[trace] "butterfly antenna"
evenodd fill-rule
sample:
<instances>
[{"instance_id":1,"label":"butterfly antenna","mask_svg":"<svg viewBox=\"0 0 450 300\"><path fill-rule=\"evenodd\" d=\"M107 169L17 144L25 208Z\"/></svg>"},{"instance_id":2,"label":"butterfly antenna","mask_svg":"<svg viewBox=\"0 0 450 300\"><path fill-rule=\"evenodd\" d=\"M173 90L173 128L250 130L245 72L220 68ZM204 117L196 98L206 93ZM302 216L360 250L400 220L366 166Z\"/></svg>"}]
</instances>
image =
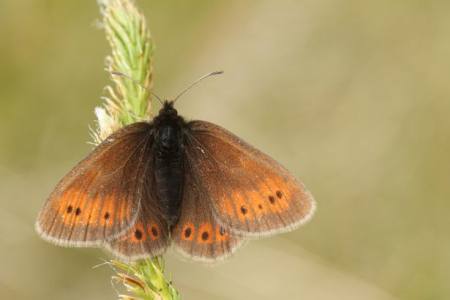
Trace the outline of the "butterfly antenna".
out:
<instances>
[{"instance_id":1,"label":"butterfly antenna","mask_svg":"<svg viewBox=\"0 0 450 300\"><path fill-rule=\"evenodd\" d=\"M191 84L187 87L174 98L173 103L174 103L184 94L192 88L203 80L209 77L222 74L225 73L222 71L215 71L204 75L196 80Z\"/></svg>"},{"instance_id":2,"label":"butterfly antenna","mask_svg":"<svg viewBox=\"0 0 450 300\"><path fill-rule=\"evenodd\" d=\"M142 88L146 90L153 96L163 105L163 101L159 96L152 92L149 88L145 86L140 82L136 80L130 76L124 73L115 71L111 71L112 76L113 75L120 76L126 78L130 80L134 83L138 85Z\"/></svg>"}]
</instances>

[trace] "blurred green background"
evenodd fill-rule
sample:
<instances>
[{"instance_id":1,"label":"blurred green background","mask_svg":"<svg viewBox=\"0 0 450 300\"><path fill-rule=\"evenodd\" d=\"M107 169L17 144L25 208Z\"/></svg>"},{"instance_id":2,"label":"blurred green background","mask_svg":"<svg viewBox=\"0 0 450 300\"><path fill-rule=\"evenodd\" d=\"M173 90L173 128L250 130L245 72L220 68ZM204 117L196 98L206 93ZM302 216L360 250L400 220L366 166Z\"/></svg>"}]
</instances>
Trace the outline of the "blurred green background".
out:
<instances>
[{"instance_id":1,"label":"blurred green background","mask_svg":"<svg viewBox=\"0 0 450 300\"><path fill-rule=\"evenodd\" d=\"M251 242L226 263L213 267L181 261L172 252L167 255L168 269L185 299L450 299L450 241L449 237L450 181L450 1L394 1L320 0L284 1L142 1L137 2L145 12L157 46L155 70L155 92L169 98L202 74L218 69L226 70L223 76L209 80L193 90L178 103L178 110L188 118L209 120L224 126L280 161L304 181L318 202L318 211L312 221L297 231L268 239ZM0 9L0 299L117 299L110 282L111 270L107 267L91 268L109 257L99 249L66 249L53 246L39 239L33 228L37 212L60 177L90 150L88 130L94 119L93 108L101 103L102 87L109 82L104 69L104 57L109 51L103 32L95 27L99 15L95 1L1 0Z\"/></svg>"}]
</instances>

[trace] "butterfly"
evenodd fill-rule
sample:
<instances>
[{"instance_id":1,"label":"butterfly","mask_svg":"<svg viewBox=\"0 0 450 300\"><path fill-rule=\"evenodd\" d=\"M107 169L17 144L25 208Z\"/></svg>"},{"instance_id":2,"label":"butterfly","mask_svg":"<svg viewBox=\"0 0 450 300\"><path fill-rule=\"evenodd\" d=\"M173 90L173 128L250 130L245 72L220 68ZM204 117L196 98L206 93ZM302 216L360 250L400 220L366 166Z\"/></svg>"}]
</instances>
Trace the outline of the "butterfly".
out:
<instances>
[{"instance_id":1,"label":"butterfly","mask_svg":"<svg viewBox=\"0 0 450 300\"><path fill-rule=\"evenodd\" d=\"M301 182L296 179L279 163L220 126L204 121L187 121L177 113L173 101L165 101L158 115L150 122L138 122L127 126L110 135L68 173L63 177L49 197L39 214L36 225L37 230L43 239L61 246L74 247L104 247L122 260L131 261L163 254L170 245L189 258L208 262L220 260L230 256L246 239L263 237L293 230L313 216L315 205L313 198Z\"/></svg>"}]
</instances>

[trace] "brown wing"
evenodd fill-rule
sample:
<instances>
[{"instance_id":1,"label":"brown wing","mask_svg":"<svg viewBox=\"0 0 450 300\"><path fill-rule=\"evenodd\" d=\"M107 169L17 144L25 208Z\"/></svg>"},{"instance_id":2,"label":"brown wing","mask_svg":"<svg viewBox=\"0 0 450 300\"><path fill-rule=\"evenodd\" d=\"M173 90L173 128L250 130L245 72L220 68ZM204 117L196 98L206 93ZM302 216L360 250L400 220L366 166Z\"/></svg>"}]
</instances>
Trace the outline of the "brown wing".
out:
<instances>
[{"instance_id":1,"label":"brown wing","mask_svg":"<svg viewBox=\"0 0 450 300\"><path fill-rule=\"evenodd\" d=\"M230 230L219 224L214 216L212 204L198 183L192 169L197 167L187 164L185 167L185 177L182 202L181 207L181 215L177 224L172 230L171 238L174 242L176 250L185 256L195 260L207 262L212 262L223 259L229 256L241 245L242 241L236 236L231 234Z\"/></svg>"},{"instance_id":2,"label":"brown wing","mask_svg":"<svg viewBox=\"0 0 450 300\"><path fill-rule=\"evenodd\" d=\"M186 134L187 139L188 159L195 168L193 174L201 184L205 192L201 197L207 197L213 205L215 218L225 227L230 228L234 233L247 237L252 237L264 236L292 230L310 218L314 212L315 204L311 195L305 188L303 184L295 179L285 168L265 154L257 150L226 130L214 124L202 121L193 121L188 124L189 129Z\"/></svg>"},{"instance_id":3,"label":"brown wing","mask_svg":"<svg viewBox=\"0 0 450 300\"><path fill-rule=\"evenodd\" d=\"M157 199L155 195L155 191L152 187L154 186L154 182L149 175L145 185L144 196L139 214L135 223L126 233L119 237L108 242L106 248L116 256L125 261L132 261L162 254L166 249L170 243L168 228L162 213L156 204Z\"/></svg>"},{"instance_id":4,"label":"brown wing","mask_svg":"<svg viewBox=\"0 0 450 300\"><path fill-rule=\"evenodd\" d=\"M37 230L44 239L63 246L92 246L99 245L106 240L120 235L135 223L142 196L142 178L147 171L152 142L151 125L147 123L135 123L124 128L113 134L97 147L82 161L78 164L59 182L42 209L38 217L36 225Z\"/></svg>"}]
</instances>

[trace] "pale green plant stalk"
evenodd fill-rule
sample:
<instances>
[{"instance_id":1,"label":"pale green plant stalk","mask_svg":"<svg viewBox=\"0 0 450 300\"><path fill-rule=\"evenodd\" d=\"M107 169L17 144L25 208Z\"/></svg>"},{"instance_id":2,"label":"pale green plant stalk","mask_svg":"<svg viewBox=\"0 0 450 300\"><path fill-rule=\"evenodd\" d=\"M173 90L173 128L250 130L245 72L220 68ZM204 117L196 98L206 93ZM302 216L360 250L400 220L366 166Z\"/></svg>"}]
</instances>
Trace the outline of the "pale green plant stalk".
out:
<instances>
[{"instance_id":1,"label":"pale green plant stalk","mask_svg":"<svg viewBox=\"0 0 450 300\"><path fill-rule=\"evenodd\" d=\"M106 86L107 95L104 99L104 107L96 109L99 125L96 138L97 143L119 128L132 123L148 119L150 107L149 96L149 89L152 85L152 78L153 70L152 63L154 46L143 15L137 9L132 0L98 0L102 16L102 24L112 51L111 55L106 58L106 69L109 73L115 87ZM128 76L116 76L113 72L123 73Z\"/></svg>"},{"instance_id":2,"label":"pale green plant stalk","mask_svg":"<svg viewBox=\"0 0 450 300\"><path fill-rule=\"evenodd\" d=\"M122 127L132 123L150 119L150 89L152 85L152 67L154 46L144 16L138 11L133 0L98 0L102 17L102 25L105 31L107 39L112 49L112 54L106 58L106 68L110 75L114 85L106 87L107 96L103 97L104 102L101 107L97 107L95 111L98 125L96 129L91 131L95 143L98 144L113 132ZM164 274L164 260L161 256L132 263L124 263L113 259L110 263L117 274L112 279L122 283L131 295L119 295L119 299L168 300L180 299L179 294ZM114 75L115 72L127 75L121 76Z\"/></svg>"}]
</instances>

